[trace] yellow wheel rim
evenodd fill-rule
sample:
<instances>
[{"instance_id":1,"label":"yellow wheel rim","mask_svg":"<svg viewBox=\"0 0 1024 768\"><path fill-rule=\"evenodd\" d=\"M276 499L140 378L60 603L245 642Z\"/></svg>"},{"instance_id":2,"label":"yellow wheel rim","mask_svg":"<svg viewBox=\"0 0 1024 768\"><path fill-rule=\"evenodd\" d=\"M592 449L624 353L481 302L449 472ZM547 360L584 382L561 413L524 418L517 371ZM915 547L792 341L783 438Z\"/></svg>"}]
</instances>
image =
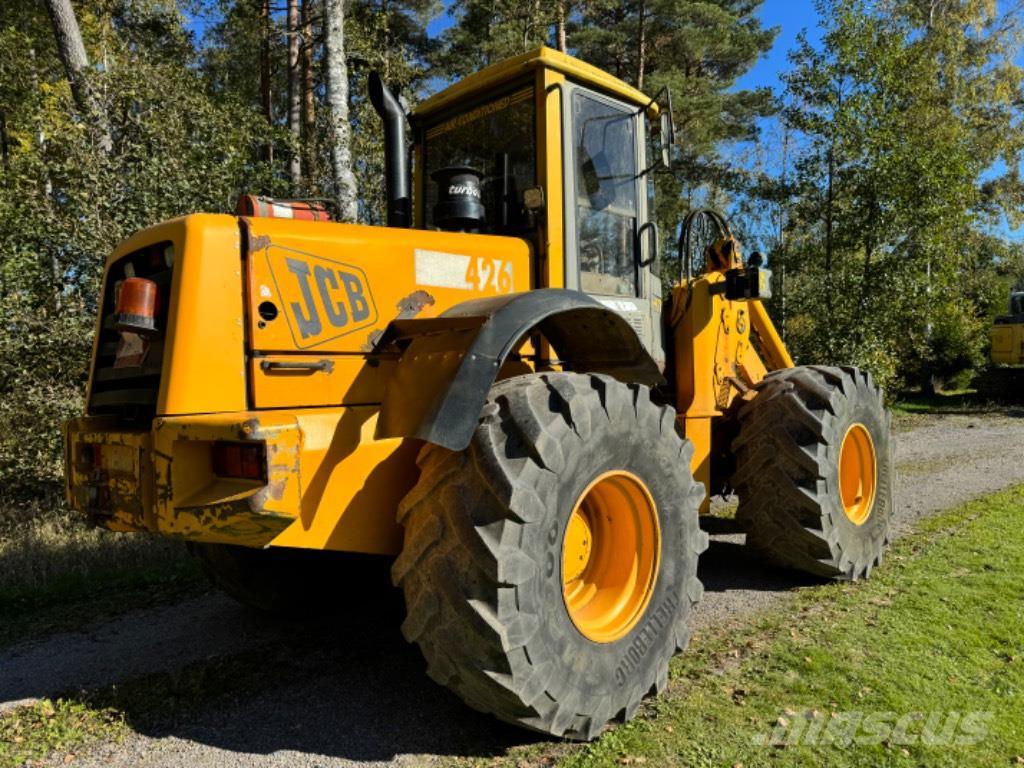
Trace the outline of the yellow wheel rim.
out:
<instances>
[{"instance_id":1,"label":"yellow wheel rim","mask_svg":"<svg viewBox=\"0 0 1024 768\"><path fill-rule=\"evenodd\" d=\"M655 585L660 561L660 527L655 503L643 482L633 474L623 471L613 471L601 475L588 485L575 504L563 538L562 555L563 595L570 618L578 630L594 643L610 643L624 637L638 622L647 607Z\"/></svg>"},{"instance_id":2,"label":"yellow wheel rim","mask_svg":"<svg viewBox=\"0 0 1024 768\"><path fill-rule=\"evenodd\" d=\"M870 516L874 504L877 479L877 468L875 450L870 434L864 425L855 422L848 429L841 444L839 463L839 484L841 500L847 518L856 525L862 525Z\"/></svg>"}]
</instances>

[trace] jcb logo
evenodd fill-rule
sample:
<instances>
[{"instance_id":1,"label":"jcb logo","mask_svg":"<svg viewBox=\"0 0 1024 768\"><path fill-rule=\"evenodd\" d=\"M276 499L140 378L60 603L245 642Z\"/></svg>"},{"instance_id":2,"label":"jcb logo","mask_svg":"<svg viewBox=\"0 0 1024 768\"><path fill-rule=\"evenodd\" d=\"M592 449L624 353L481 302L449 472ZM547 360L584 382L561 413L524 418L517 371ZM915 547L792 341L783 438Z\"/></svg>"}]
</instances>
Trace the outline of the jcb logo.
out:
<instances>
[{"instance_id":1,"label":"jcb logo","mask_svg":"<svg viewBox=\"0 0 1024 768\"><path fill-rule=\"evenodd\" d=\"M353 265L337 262L318 256L278 247L270 246L267 254L273 276L282 300L286 308L285 314L297 348L310 348L347 334L373 325L377 320L377 312L364 271Z\"/></svg>"}]
</instances>

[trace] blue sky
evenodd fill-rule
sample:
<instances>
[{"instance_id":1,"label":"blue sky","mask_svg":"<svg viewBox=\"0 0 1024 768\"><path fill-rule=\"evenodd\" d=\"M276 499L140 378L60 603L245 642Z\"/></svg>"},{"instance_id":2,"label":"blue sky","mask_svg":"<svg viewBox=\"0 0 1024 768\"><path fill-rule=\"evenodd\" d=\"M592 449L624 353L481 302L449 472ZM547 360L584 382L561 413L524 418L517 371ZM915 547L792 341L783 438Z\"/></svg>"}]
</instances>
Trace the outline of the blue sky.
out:
<instances>
[{"instance_id":1,"label":"blue sky","mask_svg":"<svg viewBox=\"0 0 1024 768\"><path fill-rule=\"evenodd\" d=\"M741 88L770 87L776 90L782 89L779 75L788 67L787 55L789 51L795 48L797 37L801 30L806 29L812 42L820 40L820 33L817 27L818 15L811 0L768 0L762 6L758 14L765 27L780 27L773 47L736 85Z\"/></svg>"}]
</instances>

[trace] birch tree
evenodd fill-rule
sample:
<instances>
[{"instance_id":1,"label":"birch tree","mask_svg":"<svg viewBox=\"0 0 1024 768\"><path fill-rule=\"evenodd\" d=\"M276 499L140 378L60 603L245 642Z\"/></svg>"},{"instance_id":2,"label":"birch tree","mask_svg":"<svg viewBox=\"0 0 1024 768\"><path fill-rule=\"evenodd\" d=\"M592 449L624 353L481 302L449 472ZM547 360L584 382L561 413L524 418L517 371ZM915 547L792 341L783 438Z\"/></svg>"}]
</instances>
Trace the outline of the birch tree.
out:
<instances>
[{"instance_id":1,"label":"birch tree","mask_svg":"<svg viewBox=\"0 0 1024 768\"><path fill-rule=\"evenodd\" d=\"M53 27L58 55L65 71L76 106L86 117L94 123L99 147L105 154L111 151L112 141L107 119L91 88L87 78L89 63L77 17L70 0L45 0L45 5Z\"/></svg>"},{"instance_id":2,"label":"birch tree","mask_svg":"<svg viewBox=\"0 0 1024 768\"><path fill-rule=\"evenodd\" d=\"M563 53L567 53L566 18L566 4L565 0L558 0L556 3L556 49Z\"/></svg>"},{"instance_id":3,"label":"birch tree","mask_svg":"<svg viewBox=\"0 0 1024 768\"><path fill-rule=\"evenodd\" d=\"M324 22L326 86L327 106L331 131L330 142L333 179L340 218L344 221L355 222L358 216L358 193L352 166L351 143L351 131L349 121L349 92L348 73L345 52L344 25L344 0L324 0Z\"/></svg>"},{"instance_id":4,"label":"birch tree","mask_svg":"<svg viewBox=\"0 0 1024 768\"><path fill-rule=\"evenodd\" d=\"M1022 185L1017 173L1024 150L1024 128L1020 121L1019 101L1024 71L1016 62L1021 20L992 2L920 3L913 0L880 4L862 0L823 0L817 5L823 32L820 45L803 37L791 57L792 68L786 75L786 127L801 139L794 172L794 222L787 245L789 268L789 341L795 354L827 363L856 363L887 384L920 384L926 392L935 382L960 380L983 360L987 334L986 305L1002 258L991 234L1019 210Z\"/></svg>"},{"instance_id":5,"label":"birch tree","mask_svg":"<svg viewBox=\"0 0 1024 768\"><path fill-rule=\"evenodd\" d=\"M289 162L289 176L293 192L298 189L302 182L301 156L302 136L301 116L302 110L302 76L300 68L300 39L299 0L287 0L288 80L288 96L289 100L288 117L288 127L294 146Z\"/></svg>"}]
</instances>

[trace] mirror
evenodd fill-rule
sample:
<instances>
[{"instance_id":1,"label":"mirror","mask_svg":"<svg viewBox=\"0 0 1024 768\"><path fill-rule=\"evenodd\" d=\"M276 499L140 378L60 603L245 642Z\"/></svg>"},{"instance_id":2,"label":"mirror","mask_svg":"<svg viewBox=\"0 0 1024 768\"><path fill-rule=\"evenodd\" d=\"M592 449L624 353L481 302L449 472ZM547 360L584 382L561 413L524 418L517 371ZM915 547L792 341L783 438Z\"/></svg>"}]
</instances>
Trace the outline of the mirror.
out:
<instances>
[{"instance_id":1,"label":"mirror","mask_svg":"<svg viewBox=\"0 0 1024 768\"><path fill-rule=\"evenodd\" d=\"M647 122L648 167L641 172L640 176L660 170L669 170L680 160L681 152L676 140L671 92L667 86L663 86L655 96L640 112L649 114L651 108L658 105L658 123ZM659 153L661 159L656 159ZM658 142L653 141L657 136Z\"/></svg>"},{"instance_id":2,"label":"mirror","mask_svg":"<svg viewBox=\"0 0 1024 768\"><path fill-rule=\"evenodd\" d=\"M662 165L666 168L670 168L673 160L673 150L675 143L674 127L673 118L670 109L665 109L660 112L660 136Z\"/></svg>"}]
</instances>

